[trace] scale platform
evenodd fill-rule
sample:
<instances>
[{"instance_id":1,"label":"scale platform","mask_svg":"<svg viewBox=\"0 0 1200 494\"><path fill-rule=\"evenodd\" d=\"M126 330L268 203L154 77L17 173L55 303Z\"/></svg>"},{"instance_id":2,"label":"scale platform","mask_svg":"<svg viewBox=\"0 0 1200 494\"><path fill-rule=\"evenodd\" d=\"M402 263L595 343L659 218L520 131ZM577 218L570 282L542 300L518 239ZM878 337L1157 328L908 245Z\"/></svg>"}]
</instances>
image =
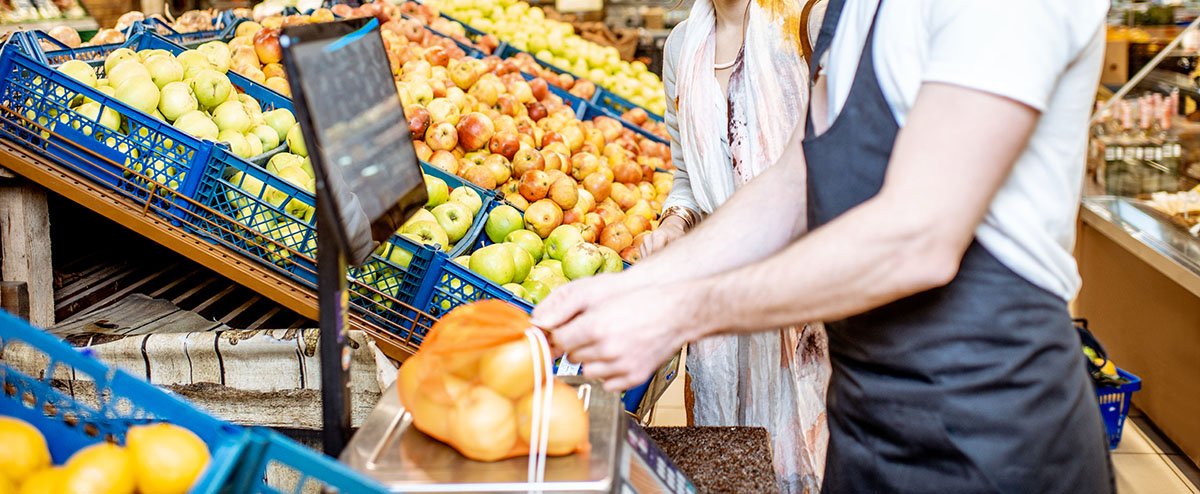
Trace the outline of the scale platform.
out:
<instances>
[{"instance_id":1,"label":"scale platform","mask_svg":"<svg viewBox=\"0 0 1200 494\"><path fill-rule=\"evenodd\" d=\"M546 460L544 482L530 483L527 475L528 459L523 457L491 463L476 462L463 457L453 449L415 429L410 416L401 404L394 384L383 394L379 403L341 454L340 461L381 483L391 492L451 492L474 493L507 492L656 494L697 492L694 485L658 448L631 416L624 412L619 395L604 391L596 382L577 377L559 377L579 391L589 414L591 451Z\"/></svg>"}]
</instances>

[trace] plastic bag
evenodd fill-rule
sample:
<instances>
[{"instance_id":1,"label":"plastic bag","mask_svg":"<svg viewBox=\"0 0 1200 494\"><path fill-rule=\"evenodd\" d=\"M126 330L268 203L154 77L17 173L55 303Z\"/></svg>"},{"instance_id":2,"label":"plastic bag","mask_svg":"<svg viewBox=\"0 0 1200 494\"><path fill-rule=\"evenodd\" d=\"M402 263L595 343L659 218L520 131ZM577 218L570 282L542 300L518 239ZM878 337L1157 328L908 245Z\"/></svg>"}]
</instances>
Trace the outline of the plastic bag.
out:
<instances>
[{"instance_id":1,"label":"plastic bag","mask_svg":"<svg viewBox=\"0 0 1200 494\"><path fill-rule=\"evenodd\" d=\"M693 410L695 426L746 426L766 428L771 437L774 463L780 493L791 494L820 492L828 435L824 399L830 375L826 338L822 324L812 324L804 327L706 338L689 345L686 366L695 400Z\"/></svg>"},{"instance_id":2,"label":"plastic bag","mask_svg":"<svg viewBox=\"0 0 1200 494\"><path fill-rule=\"evenodd\" d=\"M540 331L531 327L529 314L511 305L497 300L486 300L458 307L435 323L418 352L402 364L398 375L400 397L418 430L452 447L469 459L487 462L528 455L532 469L538 457L567 455L588 449L588 416L574 388L553 378L548 345Z\"/></svg>"}]
</instances>

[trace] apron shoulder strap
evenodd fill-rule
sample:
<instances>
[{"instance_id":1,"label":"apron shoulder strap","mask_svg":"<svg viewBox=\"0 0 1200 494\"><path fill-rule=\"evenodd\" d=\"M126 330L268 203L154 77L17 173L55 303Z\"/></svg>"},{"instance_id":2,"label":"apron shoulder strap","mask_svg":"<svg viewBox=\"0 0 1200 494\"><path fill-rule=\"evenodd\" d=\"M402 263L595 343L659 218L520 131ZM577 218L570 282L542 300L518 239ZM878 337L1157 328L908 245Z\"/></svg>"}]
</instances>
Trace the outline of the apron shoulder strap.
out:
<instances>
[{"instance_id":1,"label":"apron shoulder strap","mask_svg":"<svg viewBox=\"0 0 1200 494\"><path fill-rule=\"evenodd\" d=\"M830 0L825 15L818 37L816 45L812 49L808 60L810 72L815 77L820 64L820 60L831 46L846 0ZM814 2L810 2L805 8L802 22L806 22L810 10ZM801 42L805 45L809 44L806 36Z\"/></svg>"}]
</instances>

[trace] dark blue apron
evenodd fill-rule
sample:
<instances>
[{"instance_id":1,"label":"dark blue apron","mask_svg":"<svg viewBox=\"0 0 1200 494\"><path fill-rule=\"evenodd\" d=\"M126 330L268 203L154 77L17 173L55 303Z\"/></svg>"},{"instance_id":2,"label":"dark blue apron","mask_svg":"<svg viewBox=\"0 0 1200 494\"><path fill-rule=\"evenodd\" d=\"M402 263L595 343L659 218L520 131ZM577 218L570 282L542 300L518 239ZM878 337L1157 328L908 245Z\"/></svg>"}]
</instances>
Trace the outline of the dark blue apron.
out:
<instances>
[{"instance_id":1,"label":"dark blue apron","mask_svg":"<svg viewBox=\"0 0 1200 494\"><path fill-rule=\"evenodd\" d=\"M955 279L946 286L914 295L848 319L826 323L833 371L828 396L830 439L823 493L1111 493L1115 491L1101 419L1065 301L1027 281L1002 264L975 240L967 250ZM879 85L873 62L873 44L877 11L847 101L827 133L815 136L810 116L804 150L808 166L808 215L810 228L818 228L880 192L899 127ZM830 45L845 0L832 0L812 60L820 60Z\"/></svg>"}]
</instances>

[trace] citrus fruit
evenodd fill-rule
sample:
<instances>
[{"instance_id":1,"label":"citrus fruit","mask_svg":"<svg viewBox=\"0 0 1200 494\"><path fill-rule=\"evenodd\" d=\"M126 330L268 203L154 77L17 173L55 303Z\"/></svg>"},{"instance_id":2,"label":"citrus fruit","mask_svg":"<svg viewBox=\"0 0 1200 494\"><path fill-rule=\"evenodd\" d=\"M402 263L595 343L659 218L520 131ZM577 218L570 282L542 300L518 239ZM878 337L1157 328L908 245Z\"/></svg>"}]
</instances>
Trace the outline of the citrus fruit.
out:
<instances>
[{"instance_id":1,"label":"citrus fruit","mask_svg":"<svg viewBox=\"0 0 1200 494\"><path fill-rule=\"evenodd\" d=\"M134 470L128 452L119 446L108 443L100 443L80 450L67 461L63 475L63 492L73 494L130 494L134 492L135 482Z\"/></svg>"},{"instance_id":2,"label":"citrus fruit","mask_svg":"<svg viewBox=\"0 0 1200 494\"><path fill-rule=\"evenodd\" d=\"M136 472L138 491L143 494L171 494L188 492L209 463L210 455L206 444L192 432L184 428L164 423L131 428L128 432L126 444Z\"/></svg>"},{"instance_id":3,"label":"citrus fruit","mask_svg":"<svg viewBox=\"0 0 1200 494\"><path fill-rule=\"evenodd\" d=\"M13 483L18 484L22 483L27 477L40 470L50 466L51 459L45 438L38 430L31 425L19 419L4 417L0 417L0 472Z\"/></svg>"},{"instance_id":4,"label":"citrus fruit","mask_svg":"<svg viewBox=\"0 0 1200 494\"><path fill-rule=\"evenodd\" d=\"M63 489L63 479L64 469L61 467L54 467L41 470L26 479L16 494L42 494L54 492L61 492Z\"/></svg>"}]
</instances>

